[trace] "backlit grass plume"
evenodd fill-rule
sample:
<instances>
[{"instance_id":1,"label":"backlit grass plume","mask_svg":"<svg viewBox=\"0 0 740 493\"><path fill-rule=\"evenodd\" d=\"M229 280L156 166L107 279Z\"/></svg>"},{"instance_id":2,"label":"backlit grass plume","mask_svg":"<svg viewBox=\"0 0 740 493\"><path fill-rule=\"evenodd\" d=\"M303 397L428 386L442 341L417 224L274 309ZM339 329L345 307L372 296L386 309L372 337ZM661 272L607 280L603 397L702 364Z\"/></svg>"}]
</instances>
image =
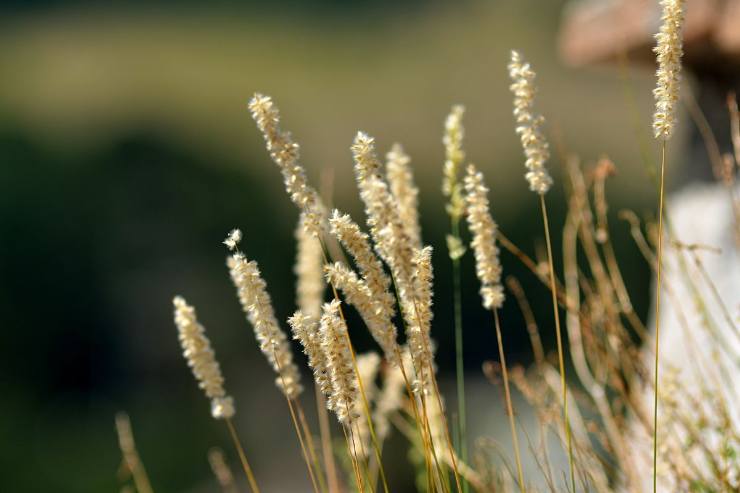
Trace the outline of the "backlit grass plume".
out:
<instances>
[{"instance_id":1,"label":"backlit grass plume","mask_svg":"<svg viewBox=\"0 0 740 493\"><path fill-rule=\"evenodd\" d=\"M278 387L289 399L294 399L303 391L300 382L300 373L294 363L290 346L287 341L286 335L280 327L274 313L270 296L267 292L265 282L261 276L258 265L255 261L249 261L242 253L238 252L228 258L227 263L232 281L237 290L237 295L244 312L253 328L261 350L278 375L275 382Z\"/></svg>"},{"instance_id":2,"label":"backlit grass plume","mask_svg":"<svg viewBox=\"0 0 740 493\"><path fill-rule=\"evenodd\" d=\"M653 51L656 55L658 67L656 72L657 82L656 87L653 92L656 104L653 121L653 128L656 139L668 140L673 133L676 121L675 106L678 100L681 70L681 58L683 54L682 43L682 34L684 15L684 0L661 0L662 12L660 31L654 36L658 43Z\"/></svg>"},{"instance_id":3,"label":"backlit grass plume","mask_svg":"<svg viewBox=\"0 0 740 493\"><path fill-rule=\"evenodd\" d=\"M296 292L297 296L296 303L303 312L317 321L320 317L323 297L326 286L323 273L323 253L321 244L318 238L308 232L305 226L307 213L301 212L295 234L296 242L296 260L294 271L296 278Z\"/></svg>"},{"instance_id":4,"label":"backlit grass plume","mask_svg":"<svg viewBox=\"0 0 740 493\"><path fill-rule=\"evenodd\" d=\"M462 186L459 180L460 169L465 159L465 153L462 147L462 143L464 136L464 128L462 122L465 109L463 105L454 105L451 110L445 121L445 125L443 138L443 142L445 149L445 160L443 168L443 172L442 191L444 196L450 198L446 208L447 212L454 218L461 218L464 212L464 205L461 190Z\"/></svg>"},{"instance_id":5,"label":"backlit grass plume","mask_svg":"<svg viewBox=\"0 0 740 493\"><path fill-rule=\"evenodd\" d=\"M525 175L531 190L540 194L544 194L551 188L552 180L544 164L549 158L549 147L541 128L544 123L544 117L535 112L534 101L536 92L535 79L536 75L529 64L521 56L517 51L512 51L508 68L512 83L510 88L514 96L514 114L516 122L516 133L519 135L526 159L525 164L528 171Z\"/></svg>"},{"instance_id":6,"label":"backlit grass plume","mask_svg":"<svg viewBox=\"0 0 740 493\"><path fill-rule=\"evenodd\" d=\"M340 262L326 266L326 275L329 282L342 292L347 302L356 308L366 324L372 336L383 350L388 361L394 364L397 347L396 339L397 335L396 328L392 321L392 314L387 311L382 303L377 300L366 282L358 277L356 273Z\"/></svg>"},{"instance_id":7,"label":"backlit grass plume","mask_svg":"<svg viewBox=\"0 0 740 493\"><path fill-rule=\"evenodd\" d=\"M211 401L211 413L214 418L219 419L231 418L235 413L233 399L225 393L224 385L224 379L209 340L206 335L204 327L198 322L195 309L180 296L176 296L173 300L174 310L174 320L178 330L178 337L183 351L183 355L192 371L200 387Z\"/></svg>"},{"instance_id":8,"label":"backlit grass plume","mask_svg":"<svg viewBox=\"0 0 740 493\"><path fill-rule=\"evenodd\" d=\"M292 138L291 134L282 130L280 126L280 116L279 111L270 97L256 93L249 102L248 106L253 118L264 137L266 145L272 159L278 166L283 176L285 187L291 199L305 214L304 225L307 231L315 235L319 234L325 220L325 210L316 191L308 184L304 169L299 161L300 147Z\"/></svg>"},{"instance_id":9,"label":"backlit grass plume","mask_svg":"<svg viewBox=\"0 0 740 493\"><path fill-rule=\"evenodd\" d=\"M410 157L404 152L403 148L399 143L395 143L386 155L386 176L392 194L398 205L398 212L400 219L404 226L411 245L415 248L421 248L421 229L419 224L418 197L419 192L414 182L413 172L410 166Z\"/></svg>"},{"instance_id":10,"label":"backlit grass plume","mask_svg":"<svg viewBox=\"0 0 740 493\"><path fill-rule=\"evenodd\" d=\"M471 245L474 251L476 262L476 273L481 283L480 294L483 300L483 305L486 309L501 308L505 298L501 278L502 271L496 239L497 225L493 220L489 211L488 190L484 182L482 174L472 164L467 167L467 173L465 179L468 227L473 235Z\"/></svg>"},{"instance_id":11,"label":"backlit grass plume","mask_svg":"<svg viewBox=\"0 0 740 493\"><path fill-rule=\"evenodd\" d=\"M351 353L346 341L346 325L339 315L340 301L334 300L323 305L319 329L321 345L326 361L331 383L331 391L328 401L328 408L335 413L339 422L346 426L351 426L353 420L357 417L356 404L359 398L359 393L356 375L354 371Z\"/></svg>"}]
</instances>

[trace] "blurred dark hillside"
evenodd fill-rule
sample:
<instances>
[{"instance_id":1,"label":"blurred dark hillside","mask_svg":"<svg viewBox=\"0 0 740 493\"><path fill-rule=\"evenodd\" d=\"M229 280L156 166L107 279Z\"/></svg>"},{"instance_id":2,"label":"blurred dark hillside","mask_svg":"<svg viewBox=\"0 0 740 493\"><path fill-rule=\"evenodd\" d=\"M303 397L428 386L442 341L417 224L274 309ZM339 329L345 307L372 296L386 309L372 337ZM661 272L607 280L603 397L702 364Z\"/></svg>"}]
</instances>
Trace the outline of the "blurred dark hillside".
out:
<instances>
[{"instance_id":1,"label":"blurred dark hillside","mask_svg":"<svg viewBox=\"0 0 740 493\"><path fill-rule=\"evenodd\" d=\"M532 255L543 245L539 211L522 178L523 162L513 128L506 65L509 49L520 48L539 70L540 106L548 118L553 147L580 153L587 164L606 151L620 170L609 186L616 247L641 314L647 309L648 275L616 212L627 206L641 212L655 202L636 137L650 112L650 91L645 73L633 72L629 83L612 71L573 72L558 65L553 43L561 2L517 1L411 4L324 1L319 3L297 2L219 2L205 11L200 3L148 2L97 4L82 2L10 2L0 7L0 294L0 395L0 462L3 491L115 492L119 454L113 428L114 412L128 410L144 461L158 491L215 491L205 454L211 445L229 446L224 428L215 423L180 354L171 317L171 296L181 294L195 305L213 343L237 403L237 425L269 491L302 491L303 476L284 472L302 467L284 401L241 313L225 269L223 237L233 226L243 229L246 255L258 260L282 321L294 310L293 275L295 212L245 107L255 90L273 95L302 149L310 179L318 185L323 171L332 170L334 204L363 220L352 176L349 143L359 128L376 136L383 152L399 139L411 156L420 188L424 239L435 247L435 335L443 378L453 376L450 269L444 239L448 227L440 194L443 119L453 103L466 104L467 156L485 171L491 186L492 208L507 235ZM471 380L479 377L481 363L497 354L490 322L479 304L471 254L463 260L467 367ZM548 293L509 255L504 255L504 269L522 280L550 341ZM529 348L516 303L508 302L503 317L512 363L531 361ZM562 179L549 196L556 231L562 223L564 206ZM361 350L372 347L366 333L353 334ZM637 115L624 100L630 90L636 96ZM560 176L558 152L550 166ZM405 450L395 452L403 464Z\"/></svg>"}]
</instances>

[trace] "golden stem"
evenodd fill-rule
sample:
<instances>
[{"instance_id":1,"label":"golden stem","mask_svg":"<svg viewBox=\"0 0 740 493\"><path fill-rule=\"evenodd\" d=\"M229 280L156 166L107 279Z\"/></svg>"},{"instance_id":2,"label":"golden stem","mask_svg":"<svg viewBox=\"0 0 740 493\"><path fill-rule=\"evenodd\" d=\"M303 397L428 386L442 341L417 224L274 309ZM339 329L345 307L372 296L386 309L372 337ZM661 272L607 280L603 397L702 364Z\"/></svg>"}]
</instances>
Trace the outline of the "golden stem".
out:
<instances>
[{"instance_id":1,"label":"golden stem","mask_svg":"<svg viewBox=\"0 0 740 493\"><path fill-rule=\"evenodd\" d=\"M302 436L293 405L293 400L284 393L291 417L294 427L308 471L309 476L314 490L317 493L319 492L310 459ZM286 388L283 376L282 375L282 369L274 345L273 346L273 354L274 360L278 369L283 388Z\"/></svg>"},{"instance_id":2,"label":"golden stem","mask_svg":"<svg viewBox=\"0 0 740 493\"><path fill-rule=\"evenodd\" d=\"M230 434L236 448L244 471L251 489L252 493L260 493L260 490L256 482L251 468L249 464L242 446L234 428L231 418L226 418L225 421Z\"/></svg>"},{"instance_id":3,"label":"golden stem","mask_svg":"<svg viewBox=\"0 0 740 493\"><path fill-rule=\"evenodd\" d=\"M658 446L657 442L658 428L658 401L659 379L659 348L660 326L660 312L662 260L663 220L664 181L666 154L666 143L664 139L661 149L661 167L659 201L659 207L658 211L659 217L658 242L657 263L656 294L656 307L655 362L654 397L653 447L653 492L657 493L657 456Z\"/></svg>"},{"instance_id":4,"label":"golden stem","mask_svg":"<svg viewBox=\"0 0 740 493\"><path fill-rule=\"evenodd\" d=\"M513 445L514 449L518 476L518 481L521 493L525 493L525 487L523 471L521 462L518 438L516 431L516 426L514 416L512 400L510 393L508 371L503 347L502 334L498 313L498 309L494 308L493 310L497 340L503 375L505 395L508 416L511 429Z\"/></svg>"},{"instance_id":5,"label":"golden stem","mask_svg":"<svg viewBox=\"0 0 740 493\"><path fill-rule=\"evenodd\" d=\"M312 434L300 401L296 399L294 402L296 406L298 416L306 441L307 448L315 469L316 476L318 481L320 490L323 492L328 491L322 473L320 463L316 454Z\"/></svg>"},{"instance_id":6,"label":"golden stem","mask_svg":"<svg viewBox=\"0 0 740 493\"><path fill-rule=\"evenodd\" d=\"M540 201L545 233L548 259L550 283L550 289L552 296L552 303L556 329L558 355L563 401L563 418L568 452L569 462L571 489L575 493L575 470L570 427L568 416L568 408L566 379L560 322L557 298L557 289L555 280L554 267L548 217L544 195L540 193Z\"/></svg>"}]
</instances>

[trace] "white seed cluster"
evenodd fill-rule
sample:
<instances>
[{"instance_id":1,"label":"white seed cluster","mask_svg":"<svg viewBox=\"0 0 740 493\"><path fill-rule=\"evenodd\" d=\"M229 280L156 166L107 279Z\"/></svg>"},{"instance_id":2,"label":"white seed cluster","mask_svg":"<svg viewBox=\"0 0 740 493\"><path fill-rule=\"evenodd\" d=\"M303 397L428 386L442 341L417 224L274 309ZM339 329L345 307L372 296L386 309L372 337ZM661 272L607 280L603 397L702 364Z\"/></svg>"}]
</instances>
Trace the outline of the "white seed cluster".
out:
<instances>
[{"instance_id":1,"label":"white seed cluster","mask_svg":"<svg viewBox=\"0 0 740 493\"><path fill-rule=\"evenodd\" d=\"M501 279L502 269L499 258L499 250L496 244L497 225L491 217L487 195L488 189L485 184L483 174L471 163L467 168L465 183L468 225L473 237L472 244L476 262L476 273L481 283L480 293L483 300L483 306L488 309L500 308L503 304L505 298Z\"/></svg>"},{"instance_id":2,"label":"white seed cluster","mask_svg":"<svg viewBox=\"0 0 740 493\"><path fill-rule=\"evenodd\" d=\"M460 168L465 159L465 152L463 151L462 144L464 136L464 128L462 122L465 109L462 105L454 105L446 119L444 129L443 142L445 149L445 162L443 168L443 178L442 191L445 196L450 199L446 207L447 212L454 218L460 218L464 212L464 208L463 201L461 197L461 186L458 179Z\"/></svg>"},{"instance_id":3,"label":"white seed cluster","mask_svg":"<svg viewBox=\"0 0 740 493\"><path fill-rule=\"evenodd\" d=\"M332 387L329 370L327 364L326 356L321 345L319 329L319 319L316 319L298 310L287 320L292 330L294 339L299 341L303 349L304 354L308 357L308 365L312 369L316 384L324 396L329 399L332 393Z\"/></svg>"},{"instance_id":4,"label":"white seed cluster","mask_svg":"<svg viewBox=\"0 0 740 493\"><path fill-rule=\"evenodd\" d=\"M398 215L405 228L406 234L409 239L410 245L414 248L421 248L421 229L419 224L418 201L419 190L415 184L412 170L409 164L411 159L404 151L401 145L396 143L386 155L386 175L390 189L398 205Z\"/></svg>"},{"instance_id":5,"label":"white seed cluster","mask_svg":"<svg viewBox=\"0 0 740 493\"><path fill-rule=\"evenodd\" d=\"M340 302L332 299L331 303L324 303L319 329L321 345L326 361L329 372L332 389L327 404L328 408L336 414L338 421L344 425L350 426L358 415L355 408L359 393L350 350L348 343L347 331L346 326L339 314Z\"/></svg>"},{"instance_id":6,"label":"white seed cluster","mask_svg":"<svg viewBox=\"0 0 740 493\"><path fill-rule=\"evenodd\" d=\"M258 265L255 261L248 261L244 255L239 252L229 257L227 264L243 310L253 328L261 350L273 368L277 373L276 384L289 399L295 399L301 392L300 373L293 361L291 349L285 334L281 329L276 319L270 297L267 290L265 281L261 277Z\"/></svg>"},{"instance_id":7,"label":"white seed cluster","mask_svg":"<svg viewBox=\"0 0 740 493\"><path fill-rule=\"evenodd\" d=\"M234 251L236 249L242 238L242 234L241 230L237 229L232 229L229 233L223 243L230 251Z\"/></svg>"},{"instance_id":8,"label":"white seed cluster","mask_svg":"<svg viewBox=\"0 0 740 493\"><path fill-rule=\"evenodd\" d=\"M334 287L342 292L348 304L355 307L365 322L372 336L383 350L387 360L395 363L395 352L397 348L397 333L396 328L392 321L392 315L387 312L381 303L378 303L367 283L358 277L356 273L340 262L326 266L326 273L327 279Z\"/></svg>"},{"instance_id":9,"label":"white seed cluster","mask_svg":"<svg viewBox=\"0 0 740 493\"><path fill-rule=\"evenodd\" d=\"M318 237L325 222L325 210L316 191L308 184L304 168L299 162L300 148L299 144L294 142L290 133L281 130L279 111L269 96L256 93L249 102L248 106L252 116L264 137L267 149L271 157L281 170L287 192L296 206L307 214L304 222L307 232Z\"/></svg>"},{"instance_id":10,"label":"white seed cluster","mask_svg":"<svg viewBox=\"0 0 740 493\"><path fill-rule=\"evenodd\" d=\"M395 298L390 291L392 283L390 278L386 273L382 263L372 250L369 238L347 214L342 214L334 209L330 222L331 231L352 257L364 280L371 292L379 315L391 318L395 315Z\"/></svg>"},{"instance_id":11,"label":"white seed cluster","mask_svg":"<svg viewBox=\"0 0 740 493\"><path fill-rule=\"evenodd\" d=\"M405 311L414 314L407 323L407 343L412 356L418 369L428 372L432 364L432 344L430 336L432 315L432 300L433 294L432 289L433 273L431 261L432 247L428 246L414 252L413 262L415 267L414 284L415 300L406 302Z\"/></svg>"},{"instance_id":12,"label":"white seed cluster","mask_svg":"<svg viewBox=\"0 0 740 493\"><path fill-rule=\"evenodd\" d=\"M297 280L296 285L297 305L302 312L317 321L320 317L325 288L325 284L323 272L323 254L320 241L313 235L308 233L305 226L307 213L301 212L295 235L297 245L296 260L294 270Z\"/></svg>"},{"instance_id":13,"label":"white seed cluster","mask_svg":"<svg viewBox=\"0 0 740 493\"><path fill-rule=\"evenodd\" d=\"M653 122L653 128L656 139L667 140L671 137L676 123L675 106L678 100L679 92L681 65L681 58L683 54L682 41L682 32L684 16L684 0L661 0L662 12L662 24L659 31L655 36L657 44L653 51L656 53L658 66L656 74L657 78L657 84L653 92L656 104Z\"/></svg>"},{"instance_id":14,"label":"white seed cluster","mask_svg":"<svg viewBox=\"0 0 740 493\"><path fill-rule=\"evenodd\" d=\"M415 316L413 305L415 297L413 276L414 268L412 256L413 252L406 230L398 214L398 204L388 188L387 184L379 172L380 168L375 152L374 139L359 131L351 148L354 157L356 177L361 198L365 204L368 226L378 254L391 269L401 303L402 313L407 324L412 324Z\"/></svg>"},{"instance_id":15,"label":"white seed cluster","mask_svg":"<svg viewBox=\"0 0 740 493\"><path fill-rule=\"evenodd\" d=\"M524 61L518 52L512 51L508 69L512 82L510 89L514 96L514 114L516 122L516 132L520 137L526 160L525 165L528 171L525 176L530 186L530 190L542 194L546 193L552 185L552 179L544 165L549 158L549 147L541 128L544 123L544 117L536 113L534 109L534 99L536 88L534 83L536 75L528 63Z\"/></svg>"},{"instance_id":16,"label":"white seed cluster","mask_svg":"<svg viewBox=\"0 0 740 493\"><path fill-rule=\"evenodd\" d=\"M224 380L220 368L205 332L204 328L198 321L194 307L190 306L183 297L177 296L173 299L174 309L174 320L178 330L178 337L185 357L200 387L211 401L211 412L213 417L217 419L224 419L231 418L235 413L234 400L226 394L223 386Z\"/></svg>"}]
</instances>

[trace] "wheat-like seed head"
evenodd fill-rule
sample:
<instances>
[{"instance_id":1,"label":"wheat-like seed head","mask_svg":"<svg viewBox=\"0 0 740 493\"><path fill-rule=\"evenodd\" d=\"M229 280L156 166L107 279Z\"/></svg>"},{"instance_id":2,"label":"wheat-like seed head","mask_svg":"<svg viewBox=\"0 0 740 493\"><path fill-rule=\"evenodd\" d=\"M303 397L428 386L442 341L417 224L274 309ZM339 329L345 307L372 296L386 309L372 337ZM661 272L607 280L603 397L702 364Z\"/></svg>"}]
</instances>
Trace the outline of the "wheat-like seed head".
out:
<instances>
[{"instance_id":1,"label":"wheat-like seed head","mask_svg":"<svg viewBox=\"0 0 740 493\"><path fill-rule=\"evenodd\" d=\"M485 184L483 174L471 163L467 168L467 174L464 180L465 184L467 208L467 217L469 228L473 235L472 245L476 261L476 272L481 284L480 293L483 300L483 306L488 309L502 307L504 300L504 292L501 283L502 268L499 259L499 251L496 244L497 225L491 217L487 195L488 189Z\"/></svg>"},{"instance_id":2,"label":"wheat-like seed head","mask_svg":"<svg viewBox=\"0 0 740 493\"><path fill-rule=\"evenodd\" d=\"M335 209L329 222L332 232L352 257L371 293L382 315L392 318L395 313L395 299L390 291L392 283L390 278L386 273L382 263L373 251L368 237L352 219L346 214L342 214Z\"/></svg>"},{"instance_id":3,"label":"wheat-like seed head","mask_svg":"<svg viewBox=\"0 0 740 493\"><path fill-rule=\"evenodd\" d=\"M323 255L321 243L315 236L307 232L305 225L307 213L302 212L296 229L295 236L297 244L296 261L294 272L297 278L296 285L297 305L302 312L316 320L320 318L325 288L325 284L323 272Z\"/></svg>"},{"instance_id":4,"label":"wheat-like seed head","mask_svg":"<svg viewBox=\"0 0 740 493\"><path fill-rule=\"evenodd\" d=\"M391 363L395 361L395 352L397 348L397 333L396 328L392 321L392 314L385 309L384 304L374 297L374 293L365 281L359 278L356 273L340 262L326 266L326 275L329 282L343 293L347 302L355 307L365 322L372 336L383 350L387 360Z\"/></svg>"},{"instance_id":5,"label":"wheat-like seed head","mask_svg":"<svg viewBox=\"0 0 740 493\"><path fill-rule=\"evenodd\" d=\"M242 238L242 234L241 230L237 229L232 229L229 233L223 243L230 251L234 251L236 249Z\"/></svg>"},{"instance_id":6,"label":"wheat-like seed head","mask_svg":"<svg viewBox=\"0 0 740 493\"><path fill-rule=\"evenodd\" d=\"M276 379L276 384L289 399L295 399L303 390L300 384L300 373L293 360L290 346L276 319L270 297L266 289L266 283L261 277L258 265L255 261L248 261L242 253L236 253L228 258L227 263L232 280L237 290L238 297L243 310L253 328L261 350L278 375Z\"/></svg>"},{"instance_id":7,"label":"wheat-like seed head","mask_svg":"<svg viewBox=\"0 0 740 493\"><path fill-rule=\"evenodd\" d=\"M386 155L386 175L392 194L398 205L398 215L404 227L411 246L415 248L421 248L421 229L419 223L418 198L419 190L415 184L412 170L409 164L410 158L399 143L395 143Z\"/></svg>"},{"instance_id":8,"label":"wheat-like seed head","mask_svg":"<svg viewBox=\"0 0 740 493\"><path fill-rule=\"evenodd\" d=\"M414 296L412 248L404 226L398 214L398 203L389 190L387 184L380 174L378 161L375 153L374 140L363 133L359 132L352 147L355 164L356 177L361 198L365 205L368 226L377 252L390 268L398 293L404 318L409 323L413 323L414 312L406 309L413 305Z\"/></svg>"},{"instance_id":9,"label":"wheat-like seed head","mask_svg":"<svg viewBox=\"0 0 740 493\"><path fill-rule=\"evenodd\" d=\"M286 189L291 199L300 210L305 211L306 217L304 222L307 232L316 236L320 234L325 222L325 210L317 193L308 183L303 166L299 163L300 147L298 143L294 142L290 133L280 130L280 113L269 96L256 93L249 102L248 106L252 116L259 129L263 134L268 152L281 171Z\"/></svg>"},{"instance_id":10,"label":"wheat-like seed head","mask_svg":"<svg viewBox=\"0 0 740 493\"><path fill-rule=\"evenodd\" d=\"M198 322L195 310L192 306L188 305L184 298L177 296L173 299L174 311L174 320L178 330L178 337L183 350L183 354L195 377L200 387L211 401L211 412L213 417L217 419L224 419L231 418L235 412L233 400L230 396L226 395L223 385L224 381L220 368L205 332L204 327Z\"/></svg>"},{"instance_id":11,"label":"wheat-like seed head","mask_svg":"<svg viewBox=\"0 0 740 493\"><path fill-rule=\"evenodd\" d=\"M339 314L340 304L339 300L333 300L329 303L325 303L320 321L320 334L321 346L325 356L332 386L331 394L328 400L327 407L335 413L339 422L349 426L358 417L355 407L358 397L357 377L354 370L348 339L346 326Z\"/></svg>"},{"instance_id":12,"label":"wheat-like seed head","mask_svg":"<svg viewBox=\"0 0 740 493\"><path fill-rule=\"evenodd\" d=\"M525 175L531 190L540 194L546 193L552 185L552 180L544 164L549 158L549 147L541 128L544 123L544 117L536 113L534 109L534 99L536 88L534 83L536 75L528 63L524 61L518 52L512 50L510 62L508 66L510 77L512 81L510 88L514 96L514 114L517 125L516 132L520 137L526 160L525 165L528 171Z\"/></svg>"},{"instance_id":13,"label":"wheat-like seed head","mask_svg":"<svg viewBox=\"0 0 740 493\"><path fill-rule=\"evenodd\" d=\"M448 214L454 219L459 219L464 213L464 202L461 196L461 185L459 182L459 176L460 168L465 159L465 153L462 147L462 142L465 134L462 122L465 108L461 105L454 105L451 110L445 121L445 125L443 139L443 143L445 147L445 162L443 168L443 174L442 191L444 196L448 197L449 201L446 207Z\"/></svg>"},{"instance_id":14,"label":"wheat-like seed head","mask_svg":"<svg viewBox=\"0 0 740 493\"><path fill-rule=\"evenodd\" d=\"M406 301L404 311L412 315L407 322L406 331L408 348L418 368L429 368L432 363L432 343L430 338L431 322L433 315L431 307L433 295L432 289L433 273L431 261L432 247L428 246L414 252L413 263L415 268L415 272L413 281L415 297L410 301Z\"/></svg>"},{"instance_id":15,"label":"wheat-like seed head","mask_svg":"<svg viewBox=\"0 0 740 493\"><path fill-rule=\"evenodd\" d=\"M656 53L658 66L656 74L657 82L656 87L653 92L656 104L653 122L653 127L655 138L665 141L671 137L676 122L675 107L679 94L682 48L682 32L684 16L684 0L661 0L662 12L662 24L660 30L655 36L657 44L653 51Z\"/></svg>"},{"instance_id":16,"label":"wheat-like seed head","mask_svg":"<svg viewBox=\"0 0 740 493\"><path fill-rule=\"evenodd\" d=\"M293 338L299 341L303 348L303 351L308 358L308 364L313 372L316 385L322 393L328 399L332 395L332 386L325 353L322 348L319 330L319 319L316 319L298 310L287 320L293 332Z\"/></svg>"}]
</instances>

